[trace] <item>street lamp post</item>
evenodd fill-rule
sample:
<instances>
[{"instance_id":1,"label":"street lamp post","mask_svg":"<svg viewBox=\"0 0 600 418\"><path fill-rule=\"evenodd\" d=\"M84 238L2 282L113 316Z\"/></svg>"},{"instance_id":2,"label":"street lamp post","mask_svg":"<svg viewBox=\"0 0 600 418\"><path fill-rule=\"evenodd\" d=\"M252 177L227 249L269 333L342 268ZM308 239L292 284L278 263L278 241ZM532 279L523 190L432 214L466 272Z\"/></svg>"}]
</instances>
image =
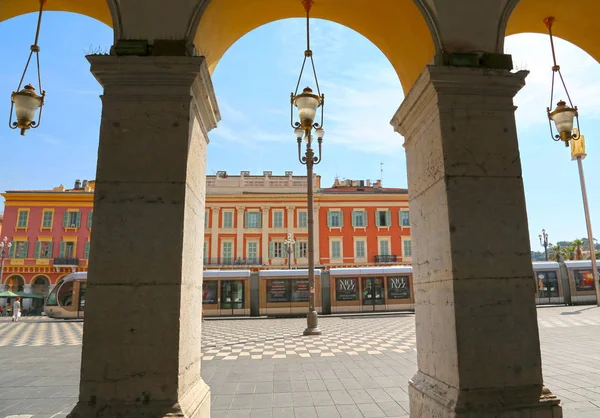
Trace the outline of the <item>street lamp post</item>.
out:
<instances>
[{"instance_id":1,"label":"street lamp post","mask_svg":"<svg viewBox=\"0 0 600 418\"><path fill-rule=\"evenodd\" d=\"M545 260L548 261L548 254L547 250L549 243L548 239L548 235L545 230L546 229L542 229L542 234L539 235L540 243L540 245L544 247L545 253Z\"/></svg>"},{"instance_id":2,"label":"street lamp post","mask_svg":"<svg viewBox=\"0 0 600 418\"><path fill-rule=\"evenodd\" d=\"M12 242L8 242L8 238L5 236L0 243L0 255L1 259L0 270L0 286L3 282L3 273L5 260L7 253L8 249L9 251L12 245Z\"/></svg>"},{"instance_id":3,"label":"street lamp post","mask_svg":"<svg viewBox=\"0 0 600 418\"><path fill-rule=\"evenodd\" d=\"M291 269L291 260L293 249L293 248L296 243L291 233L289 233L286 240L284 240L284 243L286 247L286 250L288 258L288 268Z\"/></svg>"},{"instance_id":4,"label":"street lamp post","mask_svg":"<svg viewBox=\"0 0 600 418\"><path fill-rule=\"evenodd\" d=\"M297 139L299 161L307 167L308 244L308 274L309 296L309 311L307 315L307 327L304 331L303 335L320 335L321 332L318 327L318 316L315 306L315 276L314 271L315 267L314 252L314 223L313 166L321 162L321 147L324 134L323 123L323 114L324 96L320 91L312 52L310 48L310 11L314 0L303 0L302 4L306 12L307 44L302 65L295 92L291 94L291 124ZM311 88L307 87L298 95L298 90L307 59L310 59L315 81L317 92L316 95ZM314 128L318 144L318 156L316 156L312 147L314 139L312 132ZM300 122L294 122L294 106L297 110ZM320 123L315 122L319 106L321 108ZM303 138L306 144L306 151L302 156L302 144Z\"/></svg>"}]
</instances>

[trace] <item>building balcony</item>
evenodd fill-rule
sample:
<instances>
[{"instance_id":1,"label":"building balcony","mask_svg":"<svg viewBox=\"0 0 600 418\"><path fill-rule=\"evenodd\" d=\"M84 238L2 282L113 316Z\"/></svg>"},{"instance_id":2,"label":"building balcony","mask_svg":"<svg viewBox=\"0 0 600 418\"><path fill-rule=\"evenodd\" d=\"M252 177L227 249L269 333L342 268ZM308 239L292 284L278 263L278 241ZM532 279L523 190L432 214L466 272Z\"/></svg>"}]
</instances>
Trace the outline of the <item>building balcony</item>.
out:
<instances>
[{"instance_id":1,"label":"building balcony","mask_svg":"<svg viewBox=\"0 0 600 418\"><path fill-rule=\"evenodd\" d=\"M248 258L239 258L223 257L218 258L212 258L204 259L204 266L258 266L262 265L262 260L260 257Z\"/></svg>"},{"instance_id":2,"label":"building balcony","mask_svg":"<svg viewBox=\"0 0 600 418\"><path fill-rule=\"evenodd\" d=\"M397 256L395 255L375 255L374 260L375 263L396 263L397 261Z\"/></svg>"},{"instance_id":3,"label":"building balcony","mask_svg":"<svg viewBox=\"0 0 600 418\"><path fill-rule=\"evenodd\" d=\"M57 257L55 258L54 259L54 265L57 266L57 265L62 266L78 266L79 264L79 260L78 258L64 257Z\"/></svg>"}]
</instances>

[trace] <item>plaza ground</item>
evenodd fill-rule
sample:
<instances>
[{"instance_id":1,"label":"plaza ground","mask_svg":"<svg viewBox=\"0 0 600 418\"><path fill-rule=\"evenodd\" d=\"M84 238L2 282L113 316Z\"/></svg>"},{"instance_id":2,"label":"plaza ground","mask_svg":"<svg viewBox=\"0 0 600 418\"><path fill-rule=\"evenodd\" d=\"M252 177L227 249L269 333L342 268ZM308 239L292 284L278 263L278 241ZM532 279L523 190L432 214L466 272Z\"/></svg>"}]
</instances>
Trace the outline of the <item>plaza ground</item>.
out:
<instances>
[{"instance_id":1,"label":"plaza ground","mask_svg":"<svg viewBox=\"0 0 600 418\"><path fill-rule=\"evenodd\" d=\"M206 320L203 326L203 351L202 374L212 390L212 418L257 417L404 417L408 417L408 381L416 371L416 355L414 314L399 315L323 317L320 322L323 337L302 337L305 319L262 319ZM60 418L66 416L77 401L81 347L82 322L53 320L37 317L26 317L18 324L10 322L10 318L0 318L0 417ZM566 418L600 418L600 309L593 306L541 307L538 312L545 384L561 398Z\"/></svg>"}]
</instances>

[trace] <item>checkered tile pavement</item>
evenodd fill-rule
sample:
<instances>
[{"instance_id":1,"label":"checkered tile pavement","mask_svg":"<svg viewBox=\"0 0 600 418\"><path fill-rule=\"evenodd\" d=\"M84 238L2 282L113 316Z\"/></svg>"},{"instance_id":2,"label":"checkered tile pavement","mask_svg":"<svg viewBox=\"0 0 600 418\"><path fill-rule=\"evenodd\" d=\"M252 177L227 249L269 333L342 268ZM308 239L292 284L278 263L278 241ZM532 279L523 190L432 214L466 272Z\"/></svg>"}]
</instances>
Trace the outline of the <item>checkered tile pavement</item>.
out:
<instances>
[{"instance_id":1,"label":"checkered tile pavement","mask_svg":"<svg viewBox=\"0 0 600 418\"><path fill-rule=\"evenodd\" d=\"M4 317L0 319L0 347L5 346L46 346L81 345L83 328L83 321L71 321L53 320L42 317L23 317L16 323L11 322L10 318Z\"/></svg>"}]
</instances>

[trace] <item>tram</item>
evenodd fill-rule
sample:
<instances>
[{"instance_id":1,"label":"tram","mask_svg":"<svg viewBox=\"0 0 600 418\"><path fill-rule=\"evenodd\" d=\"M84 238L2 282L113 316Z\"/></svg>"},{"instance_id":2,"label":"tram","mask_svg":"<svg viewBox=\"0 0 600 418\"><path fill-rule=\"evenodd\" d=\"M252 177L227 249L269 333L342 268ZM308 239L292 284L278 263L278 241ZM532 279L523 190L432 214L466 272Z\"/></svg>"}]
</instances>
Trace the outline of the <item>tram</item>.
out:
<instances>
[{"instance_id":1,"label":"tram","mask_svg":"<svg viewBox=\"0 0 600 418\"><path fill-rule=\"evenodd\" d=\"M238 316L286 316L303 315L307 311L310 292L308 284L308 269L265 269L257 272L249 270L205 270L203 277L202 301L204 317ZM319 314L414 311L413 271L411 266L382 266L374 267L315 269L315 307ZM581 261L551 262L533 262L533 268L536 294L535 298L537 305L558 304L593 304L596 300L593 277L590 260ZM53 289L47 299L45 309L46 315L51 318L84 318L87 272L69 274Z\"/></svg>"}]
</instances>

